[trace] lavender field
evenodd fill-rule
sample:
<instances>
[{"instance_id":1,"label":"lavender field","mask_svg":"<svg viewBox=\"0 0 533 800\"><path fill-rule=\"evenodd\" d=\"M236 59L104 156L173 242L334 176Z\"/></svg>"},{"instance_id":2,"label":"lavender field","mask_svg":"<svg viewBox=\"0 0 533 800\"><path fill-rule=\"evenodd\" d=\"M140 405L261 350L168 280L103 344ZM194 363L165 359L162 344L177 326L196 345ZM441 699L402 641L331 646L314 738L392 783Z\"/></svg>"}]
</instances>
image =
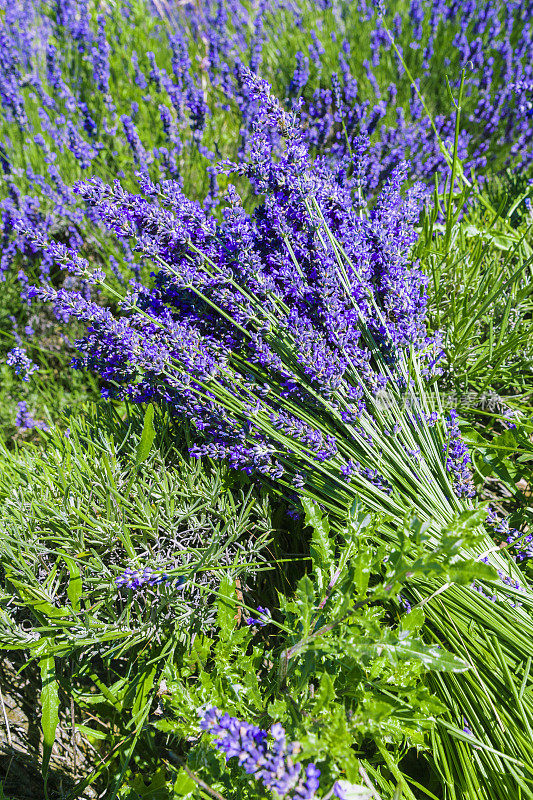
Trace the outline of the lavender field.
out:
<instances>
[{"instance_id":1,"label":"lavender field","mask_svg":"<svg viewBox=\"0 0 533 800\"><path fill-rule=\"evenodd\" d=\"M0 0L0 800L178 800L533 800L533 4L524 0L389 0Z\"/></svg>"}]
</instances>

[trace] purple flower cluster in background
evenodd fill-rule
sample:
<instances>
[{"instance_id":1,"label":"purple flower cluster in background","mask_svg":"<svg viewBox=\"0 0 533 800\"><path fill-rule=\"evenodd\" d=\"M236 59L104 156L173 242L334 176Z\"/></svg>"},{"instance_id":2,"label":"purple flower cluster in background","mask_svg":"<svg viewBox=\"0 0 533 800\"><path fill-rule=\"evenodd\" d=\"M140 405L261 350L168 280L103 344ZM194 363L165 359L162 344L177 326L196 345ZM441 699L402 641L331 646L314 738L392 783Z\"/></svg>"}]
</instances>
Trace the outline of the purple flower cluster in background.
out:
<instances>
[{"instance_id":1,"label":"purple flower cluster in background","mask_svg":"<svg viewBox=\"0 0 533 800\"><path fill-rule=\"evenodd\" d=\"M28 411L26 401L19 401L17 405L17 412L15 424L19 429L26 430L39 429L44 431L48 431L48 426L44 422L34 419Z\"/></svg>"},{"instance_id":2,"label":"purple flower cluster in background","mask_svg":"<svg viewBox=\"0 0 533 800\"><path fill-rule=\"evenodd\" d=\"M530 15L525 3L513 3L511 8L498 0L465 3L445 3L440 0L412 0L408 15L386 13L384 19L370 9L367 19L375 17L375 29L370 38L372 45L371 61L363 60L364 74L355 74L350 66L354 61L348 28L342 29L337 66L332 85L312 90L313 80L303 83L300 54L295 72L293 95L306 97L304 116L310 143L320 149L329 144L333 157L342 157L354 132L372 137L372 157L369 162L368 180L371 187L378 186L398 161L408 159L414 176L427 182L428 176L447 174L446 161L440 142L451 152L454 135L454 120L448 109L435 105L435 77L447 73L453 88L458 89L461 68L465 68L465 97L470 109L464 118L458 144L459 153L468 174L472 170L480 177L489 166L488 152L498 150L511 160L518 155L524 167L532 162L532 81L533 31L527 21ZM396 71L390 70L390 83L386 86L373 75L386 53L394 53ZM408 86L404 65L392 47L391 37L416 81L409 88L411 95L406 114L406 103L398 102ZM419 92L424 96L426 106L432 114L438 137L429 122ZM430 35L422 34L426 25ZM318 62L317 70L327 65Z\"/></svg>"},{"instance_id":3,"label":"purple flower cluster in background","mask_svg":"<svg viewBox=\"0 0 533 800\"><path fill-rule=\"evenodd\" d=\"M285 730L279 723L275 723L268 732L244 721L223 713L213 706L203 713L200 725L203 730L217 737L214 741L215 746L225 754L226 760L236 758L247 774L252 775L269 790L275 792L276 796L293 800L312 800L317 797L320 786L319 780L321 772L312 762L305 767L296 760L299 745L294 742L287 742ZM333 795L341 800L345 794L340 784L336 783L333 789Z\"/></svg>"},{"instance_id":4,"label":"purple flower cluster in background","mask_svg":"<svg viewBox=\"0 0 533 800\"><path fill-rule=\"evenodd\" d=\"M134 51L127 27L134 24L133 9L119 3L92 17L87 0L52 0L42 5L24 0L0 0L0 107L4 125L0 153L0 230L3 240L0 275L12 268L38 268L46 281L51 263L29 234L62 233L62 240L77 248L94 222L90 208L82 209L70 185L85 174L98 174L103 178L140 171L155 182L168 179L184 182L189 154L209 168L222 142L213 137L214 118L231 108L239 118L240 138L239 159L253 152L258 99L243 77L243 65L259 75L271 60L269 41L284 41L284 31L297 28L308 47L283 56L276 87L288 110L300 109L303 137L310 152L323 155L339 173L349 169L373 191L381 187L400 162L409 161L411 177L432 184L434 177L446 174L446 161L438 139L451 148L454 122L450 107L434 77L447 72L455 89L462 66L466 68L465 109L458 149L467 173L483 174L490 166L486 154L498 152L502 166L518 161L525 167L533 160L533 31L528 0L473 0L467 4L440 0L413 0L403 17L388 9L382 18L375 3L313 0L307 4L315 22L315 30L304 30L304 5L292 0L266 0L248 7L235 0L207 0L203 4L147 3L146 14L152 14L155 35L168 43L169 63L160 63L153 52ZM392 44L391 35L433 113L438 137L428 123L422 104ZM202 185L206 209L216 205L218 191L212 169L208 187ZM132 265L126 242L116 242L114 256L127 272ZM131 97L125 99L119 81L124 79L124 52L130 56ZM362 137L370 141L368 157L353 164L350 158ZM263 133L278 147L281 131L274 127ZM163 5L170 16L170 30L157 19ZM360 49L365 38L369 41L368 53ZM76 81L71 80L74 52ZM361 29L356 45L350 38ZM112 70L118 52L119 69Z\"/></svg>"},{"instance_id":5,"label":"purple flower cluster in background","mask_svg":"<svg viewBox=\"0 0 533 800\"><path fill-rule=\"evenodd\" d=\"M6 363L13 368L16 374L21 377L23 381L28 382L33 373L38 370L38 366L34 364L28 356L25 349L20 347L15 347L9 351L6 359Z\"/></svg>"}]
</instances>

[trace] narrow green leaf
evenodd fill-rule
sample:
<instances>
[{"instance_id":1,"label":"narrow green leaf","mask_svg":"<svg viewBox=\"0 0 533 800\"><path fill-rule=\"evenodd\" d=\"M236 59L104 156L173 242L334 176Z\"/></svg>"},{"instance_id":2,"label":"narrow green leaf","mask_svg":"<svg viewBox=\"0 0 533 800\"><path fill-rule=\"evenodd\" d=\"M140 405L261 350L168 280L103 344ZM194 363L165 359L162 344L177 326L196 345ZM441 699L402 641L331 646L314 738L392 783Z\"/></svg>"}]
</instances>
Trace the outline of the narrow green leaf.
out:
<instances>
[{"instance_id":1,"label":"narrow green leaf","mask_svg":"<svg viewBox=\"0 0 533 800\"><path fill-rule=\"evenodd\" d=\"M132 709L132 717L135 723L136 721L136 717L144 708L149 695L152 690L157 669L157 665L155 663L143 673L139 681Z\"/></svg>"},{"instance_id":2,"label":"narrow green leaf","mask_svg":"<svg viewBox=\"0 0 533 800\"><path fill-rule=\"evenodd\" d=\"M66 563L69 570L70 577L67 589L67 595L72 605L74 611L79 611L79 602L82 592L82 584L81 573L78 565L72 557L62 552L61 554Z\"/></svg>"},{"instance_id":3,"label":"narrow green leaf","mask_svg":"<svg viewBox=\"0 0 533 800\"><path fill-rule=\"evenodd\" d=\"M76 726L76 730L78 731L89 739L94 738L92 739L105 740L108 738L108 734L102 731L92 728L88 726L77 723Z\"/></svg>"},{"instance_id":4,"label":"narrow green leaf","mask_svg":"<svg viewBox=\"0 0 533 800\"><path fill-rule=\"evenodd\" d=\"M52 750L55 740L56 732L59 720L59 705L58 688L55 670L55 660L53 656L47 655L40 659L39 664L40 668L42 685L41 694L42 716L41 722L43 734L43 748L42 771L45 782L45 795L46 793L46 784Z\"/></svg>"},{"instance_id":5,"label":"narrow green leaf","mask_svg":"<svg viewBox=\"0 0 533 800\"><path fill-rule=\"evenodd\" d=\"M135 467L137 467L146 460L151 450L155 438L156 432L153 424L154 412L154 406L150 403L147 407L145 413L142 434L137 447Z\"/></svg>"},{"instance_id":6,"label":"narrow green leaf","mask_svg":"<svg viewBox=\"0 0 533 800\"><path fill-rule=\"evenodd\" d=\"M9 577L10 582L17 590L19 595L26 605L30 606L37 612L42 614L50 619L56 619L71 615L71 612L66 607L57 607L50 603L46 593L39 588L27 585L10 576Z\"/></svg>"},{"instance_id":7,"label":"narrow green leaf","mask_svg":"<svg viewBox=\"0 0 533 800\"><path fill-rule=\"evenodd\" d=\"M220 628L220 637L223 639L228 639L235 628L236 622L235 618L237 609L236 600L236 589L234 579L226 575L221 582L219 592L219 596L217 599L217 622Z\"/></svg>"}]
</instances>

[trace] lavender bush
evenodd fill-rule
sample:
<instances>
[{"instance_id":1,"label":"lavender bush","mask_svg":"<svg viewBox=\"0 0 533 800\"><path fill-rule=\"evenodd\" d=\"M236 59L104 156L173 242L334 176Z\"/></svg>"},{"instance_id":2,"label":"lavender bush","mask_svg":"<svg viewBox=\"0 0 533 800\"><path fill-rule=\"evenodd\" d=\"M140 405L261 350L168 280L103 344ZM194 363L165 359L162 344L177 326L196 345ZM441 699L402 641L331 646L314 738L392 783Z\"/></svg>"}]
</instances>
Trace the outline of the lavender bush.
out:
<instances>
[{"instance_id":1,"label":"lavender bush","mask_svg":"<svg viewBox=\"0 0 533 800\"><path fill-rule=\"evenodd\" d=\"M115 769L131 744L129 727L139 710L145 717L153 704L158 686L154 681L166 663L198 637L215 630L217 617L215 600L225 579L237 580L244 589L251 592L261 571L269 567L267 551L272 531L272 508L252 487L229 487L224 468L213 468L209 473L181 455L178 436L170 437L169 420L156 414L157 435L136 408L125 421L112 409L92 408L70 420L68 430L51 429L44 451L33 448L14 454L1 447L0 510L3 526L0 548L0 647L23 676L25 701L35 706L35 697L42 697L42 727L50 747L54 770L62 769L66 785L97 781L101 792L116 777ZM82 775L51 752L58 719L54 717L54 703L64 705L63 687L68 693L69 722L62 716L61 725L77 726L78 743L89 753ZM152 744L148 735L139 742L137 753L146 764ZM15 773L0 778L6 792L16 794ZM30 741L24 757L42 758ZM147 573L165 577L157 582L139 579ZM92 757L94 740L102 750L102 758ZM2 673L0 687L6 699L8 690ZM34 673L34 664L42 668L42 683ZM81 788L78 796L93 796ZM14 748L10 758L21 757Z\"/></svg>"}]
</instances>

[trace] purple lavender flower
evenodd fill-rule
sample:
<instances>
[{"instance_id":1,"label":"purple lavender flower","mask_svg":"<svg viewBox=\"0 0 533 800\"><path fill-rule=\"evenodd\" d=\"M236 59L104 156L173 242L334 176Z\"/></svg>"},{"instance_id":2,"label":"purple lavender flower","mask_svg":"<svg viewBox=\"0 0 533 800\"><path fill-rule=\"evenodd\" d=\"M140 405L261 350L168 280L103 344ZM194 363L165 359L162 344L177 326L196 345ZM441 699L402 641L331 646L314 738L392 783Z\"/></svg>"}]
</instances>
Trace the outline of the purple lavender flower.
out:
<instances>
[{"instance_id":1,"label":"purple lavender flower","mask_svg":"<svg viewBox=\"0 0 533 800\"><path fill-rule=\"evenodd\" d=\"M271 614L270 610L261 606L257 606L257 611L260 616L257 618L253 617L249 617L245 619L245 623L250 626L256 626L263 627L269 624L271 618Z\"/></svg>"},{"instance_id":2,"label":"purple lavender flower","mask_svg":"<svg viewBox=\"0 0 533 800\"><path fill-rule=\"evenodd\" d=\"M147 52L146 55L149 61L150 65L150 71L149 76L150 80L155 86L158 92L161 92L162 84L161 73L159 69L153 52Z\"/></svg>"},{"instance_id":3,"label":"purple lavender flower","mask_svg":"<svg viewBox=\"0 0 533 800\"><path fill-rule=\"evenodd\" d=\"M399 594L398 599L401 608L406 612L404 613L409 613L411 610L411 605L409 601L405 598Z\"/></svg>"},{"instance_id":4,"label":"purple lavender flower","mask_svg":"<svg viewBox=\"0 0 533 800\"><path fill-rule=\"evenodd\" d=\"M134 51L132 54L131 59L132 65L134 70L135 82L138 87L142 89L146 89L148 85L146 78L139 66L137 53Z\"/></svg>"},{"instance_id":5,"label":"purple lavender flower","mask_svg":"<svg viewBox=\"0 0 533 800\"><path fill-rule=\"evenodd\" d=\"M152 182L144 172L139 178L141 194L126 193L118 181L108 187L98 178L75 186L93 220L134 245L140 257L158 264L152 289L135 281L118 315L71 291L38 288L35 295L52 302L65 319L74 316L90 325L89 335L79 343L80 356L75 365L97 370L115 395L140 403L153 398L166 402L173 413L187 415L200 435L190 450L192 455L227 460L232 467L299 486L310 463L326 464L367 488L370 483L384 494L392 493L392 483L375 466L341 459L336 436L309 422L316 417L316 397L334 405L368 450L374 444L356 423L365 409L364 392L379 392L387 378L376 366L362 331L368 329L385 364L392 368L403 347L426 351L431 343L425 329L426 279L410 259L421 195L418 188L402 191L405 168L394 171L370 214L361 216L351 200L362 187L359 171L352 179L348 164L334 169L324 159L312 160L296 115L285 111L265 83L242 67L238 74L257 113L248 159L238 164L223 161L219 171L247 176L256 195L266 195L253 214L246 213L235 189L230 185L220 222L184 195L178 181ZM309 201L312 196L346 254L345 277L340 281L337 252L326 236L317 234L322 223ZM45 250L58 263L77 273L87 272L85 259L55 244ZM216 384L247 411L244 418L221 406L210 388ZM294 443L306 459L287 476L286 457ZM271 138L271 130L278 130L285 143L282 152ZM122 118L135 148L135 130L130 118ZM172 136L173 117L163 109L165 125ZM235 354L249 366L234 371ZM292 410L300 407L306 411L302 418ZM273 432L266 435L262 418ZM273 394L267 386L279 386Z\"/></svg>"},{"instance_id":6,"label":"purple lavender flower","mask_svg":"<svg viewBox=\"0 0 533 800\"><path fill-rule=\"evenodd\" d=\"M110 50L110 46L107 41L105 32L106 22L105 15L99 15L98 20L98 33L95 45L92 49L92 59L95 83L101 92L106 93L109 91L110 70L109 60Z\"/></svg>"},{"instance_id":7,"label":"purple lavender flower","mask_svg":"<svg viewBox=\"0 0 533 800\"><path fill-rule=\"evenodd\" d=\"M45 422L35 420L28 411L26 401L19 401L17 404L17 412L15 424L19 428L25 430L40 429L44 431L48 431L48 427Z\"/></svg>"},{"instance_id":8,"label":"purple lavender flower","mask_svg":"<svg viewBox=\"0 0 533 800\"><path fill-rule=\"evenodd\" d=\"M29 357L28 357L25 349L20 347L15 347L7 353L6 363L14 368L16 374L22 377L22 381L29 381L31 375L40 368L33 363Z\"/></svg>"},{"instance_id":9,"label":"purple lavender flower","mask_svg":"<svg viewBox=\"0 0 533 800\"><path fill-rule=\"evenodd\" d=\"M71 121L69 121L67 127L69 142L69 148L78 161L82 169L86 169L91 165L95 152L91 146L83 139Z\"/></svg>"},{"instance_id":10,"label":"purple lavender flower","mask_svg":"<svg viewBox=\"0 0 533 800\"><path fill-rule=\"evenodd\" d=\"M448 438L447 444L443 446L446 456L446 469L453 475L454 481L454 490L458 496L474 497L475 493L470 466L471 460L467 446L462 439L460 431L457 423L458 417L457 412L452 409L446 419Z\"/></svg>"},{"instance_id":11,"label":"purple lavender flower","mask_svg":"<svg viewBox=\"0 0 533 800\"><path fill-rule=\"evenodd\" d=\"M177 588L182 587L185 583L185 577L172 578L164 572L156 571L149 567L145 567L142 569L137 569L128 567L124 572L115 578L115 583L118 588L124 587L135 591L145 586L153 587L162 584L172 585Z\"/></svg>"},{"instance_id":12,"label":"purple lavender flower","mask_svg":"<svg viewBox=\"0 0 533 800\"><path fill-rule=\"evenodd\" d=\"M338 800L350 800L350 795L347 789L344 787L345 781L337 781L334 785L333 789L333 793L334 797L338 798Z\"/></svg>"},{"instance_id":13,"label":"purple lavender flower","mask_svg":"<svg viewBox=\"0 0 533 800\"><path fill-rule=\"evenodd\" d=\"M488 598L492 602L503 601L515 608L520 606L521 602L515 602L510 598L508 593L504 592L490 594L483 585L476 581L474 581L471 588ZM518 592L525 592L526 590L515 577L511 577L510 575L505 573L499 568L497 572L499 580L503 585L509 587ZM484 563L489 563L487 555L478 559Z\"/></svg>"},{"instance_id":14,"label":"purple lavender flower","mask_svg":"<svg viewBox=\"0 0 533 800\"><path fill-rule=\"evenodd\" d=\"M275 792L281 798L305 800L313 800L319 788L320 771L313 762L304 767L294 760L298 750L297 742L287 743L285 731L279 723L272 725L269 733L253 725L223 713L216 708L210 708L203 712L200 725L203 730L217 737L214 741L216 747L224 753L227 760L236 757L247 774L252 775L268 789Z\"/></svg>"},{"instance_id":15,"label":"purple lavender flower","mask_svg":"<svg viewBox=\"0 0 533 800\"><path fill-rule=\"evenodd\" d=\"M116 586L136 590L146 585L153 586L165 579L148 567L146 567L141 570L132 568L128 568L120 575L115 580Z\"/></svg>"},{"instance_id":16,"label":"purple lavender flower","mask_svg":"<svg viewBox=\"0 0 533 800\"><path fill-rule=\"evenodd\" d=\"M493 529L499 541L505 541L509 546L509 550L518 563L533 557L533 534L528 534L511 527L507 518L500 518L494 510L489 508L487 515L487 522Z\"/></svg>"},{"instance_id":17,"label":"purple lavender flower","mask_svg":"<svg viewBox=\"0 0 533 800\"><path fill-rule=\"evenodd\" d=\"M517 107L520 113L526 117L530 117L533 116L533 80L521 80L514 83L510 84L509 88L513 90L517 99Z\"/></svg>"},{"instance_id":18,"label":"purple lavender flower","mask_svg":"<svg viewBox=\"0 0 533 800\"><path fill-rule=\"evenodd\" d=\"M131 117L127 115L122 115L121 119L126 137L128 143L131 149L135 162L141 171L146 173L150 158L144 147Z\"/></svg>"}]
</instances>

